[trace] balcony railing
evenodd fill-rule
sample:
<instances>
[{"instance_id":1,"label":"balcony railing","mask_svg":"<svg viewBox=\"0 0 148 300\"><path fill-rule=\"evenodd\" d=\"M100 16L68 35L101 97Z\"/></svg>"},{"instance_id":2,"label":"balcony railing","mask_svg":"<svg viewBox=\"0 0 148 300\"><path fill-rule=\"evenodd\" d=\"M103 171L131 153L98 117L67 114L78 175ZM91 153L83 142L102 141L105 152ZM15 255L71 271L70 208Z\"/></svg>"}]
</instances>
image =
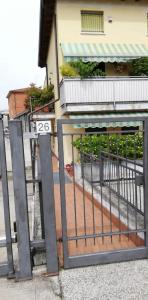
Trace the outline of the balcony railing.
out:
<instances>
[{"instance_id":1,"label":"balcony railing","mask_svg":"<svg viewBox=\"0 0 148 300\"><path fill-rule=\"evenodd\" d=\"M100 78L93 78L85 79L81 80L80 78L64 78L60 85L60 93L61 105L67 112L72 110L74 111L87 110L90 105L92 110L96 110L96 106L100 109L106 110L106 109L110 110L119 109L119 110L126 109L138 109L142 108L144 109L148 108L148 77L102 77Z\"/></svg>"}]
</instances>

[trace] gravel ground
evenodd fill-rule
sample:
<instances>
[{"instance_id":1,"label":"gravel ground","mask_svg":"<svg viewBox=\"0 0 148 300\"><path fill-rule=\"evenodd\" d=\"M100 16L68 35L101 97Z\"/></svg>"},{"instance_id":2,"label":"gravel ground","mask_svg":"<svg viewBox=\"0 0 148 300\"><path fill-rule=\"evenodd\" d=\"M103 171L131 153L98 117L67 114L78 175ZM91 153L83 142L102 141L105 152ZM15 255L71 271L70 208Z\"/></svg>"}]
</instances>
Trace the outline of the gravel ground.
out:
<instances>
[{"instance_id":1,"label":"gravel ground","mask_svg":"<svg viewBox=\"0 0 148 300\"><path fill-rule=\"evenodd\" d=\"M132 300L148 300L148 260L140 260L131 262L112 264L108 265L96 266L86 268L82 268L65 271L61 271L60 276L60 281L62 286L63 300L82 300L86 299L91 300L117 300L121 299Z\"/></svg>"},{"instance_id":2,"label":"gravel ground","mask_svg":"<svg viewBox=\"0 0 148 300\"><path fill-rule=\"evenodd\" d=\"M148 260L139 260L130 262L82 268L80 268L69 270L61 270L59 276L53 277L48 277L44 276L45 268L41 267L35 269L33 280L24 282L19 282L17 283L12 280L8 280L4 278L0 278L0 299L5 300L56 300L64 299L65 300L124 300L148 300Z\"/></svg>"},{"instance_id":3,"label":"gravel ground","mask_svg":"<svg viewBox=\"0 0 148 300\"><path fill-rule=\"evenodd\" d=\"M58 276L52 278L50 277L43 276L43 272L45 272L45 268L38 268L38 269L34 271L34 276L33 280L24 282L16 282L13 280L8 280L5 278L1 278L0 281L0 299L3 300L53 300L57 300L61 299L61 292L59 288Z\"/></svg>"}]
</instances>

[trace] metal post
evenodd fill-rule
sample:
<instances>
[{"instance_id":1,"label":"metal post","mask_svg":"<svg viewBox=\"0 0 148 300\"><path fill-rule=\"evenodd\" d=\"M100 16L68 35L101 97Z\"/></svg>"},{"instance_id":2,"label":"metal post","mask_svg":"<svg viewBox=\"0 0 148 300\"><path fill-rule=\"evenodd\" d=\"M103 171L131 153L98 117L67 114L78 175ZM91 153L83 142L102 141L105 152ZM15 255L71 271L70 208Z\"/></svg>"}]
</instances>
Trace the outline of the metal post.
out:
<instances>
[{"instance_id":1,"label":"metal post","mask_svg":"<svg viewBox=\"0 0 148 300\"><path fill-rule=\"evenodd\" d=\"M147 248L148 250L148 118L146 118L144 122L144 165L143 163L144 167L144 217L145 231L146 229L145 236L145 245Z\"/></svg>"},{"instance_id":2,"label":"metal post","mask_svg":"<svg viewBox=\"0 0 148 300\"><path fill-rule=\"evenodd\" d=\"M47 134L43 135L39 135L39 151L40 157L41 173L42 191L43 203L44 225L45 236L46 254L47 268L47 272L52 275L56 275L58 272L58 258L57 253L56 230L55 213L54 192L53 174L52 165L52 161L51 142L51 138L50 134Z\"/></svg>"},{"instance_id":3,"label":"metal post","mask_svg":"<svg viewBox=\"0 0 148 300\"><path fill-rule=\"evenodd\" d=\"M13 254L12 249L11 230L10 214L9 199L8 183L7 172L7 168L6 157L5 146L4 133L3 122L4 121L0 120L0 153L1 173L2 187L3 199L4 215L5 225L6 243L7 251L8 269L8 273L9 279L11 276L12 278L14 273Z\"/></svg>"},{"instance_id":4,"label":"metal post","mask_svg":"<svg viewBox=\"0 0 148 300\"><path fill-rule=\"evenodd\" d=\"M30 246L29 223L28 216L27 193L26 184L25 164L24 159L23 133L22 130L22 122L18 120L9 122L10 134L11 153L12 161L13 178L14 190L15 205L16 217L17 233L18 245L19 267L19 271L17 275L17 279L20 280L31 279L32 277Z\"/></svg>"},{"instance_id":5,"label":"metal post","mask_svg":"<svg viewBox=\"0 0 148 300\"><path fill-rule=\"evenodd\" d=\"M100 153L100 183L103 187L104 183L104 174L103 176L104 170L104 164L103 155L104 154Z\"/></svg>"},{"instance_id":6,"label":"metal post","mask_svg":"<svg viewBox=\"0 0 148 300\"><path fill-rule=\"evenodd\" d=\"M60 186L61 204L61 211L62 229L63 247L64 263L64 267L67 268L69 267L68 250L68 246L67 235L68 237L67 230L67 223L66 206L66 202L65 185L65 181L64 162L64 156L63 137L63 129L62 124L63 120L58 120L57 123L58 144L59 163L59 170Z\"/></svg>"},{"instance_id":7,"label":"metal post","mask_svg":"<svg viewBox=\"0 0 148 300\"><path fill-rule=\"evenodd\" d=\"M40 215L41 227L42 239L45 239L45 233L44 222L43 207L42 189L41 174L41 170L40 159L38 156L37 163L37 177L39 181L38 185L39 193L39 197L40 211Z\"/></svg>"}]
</instances>

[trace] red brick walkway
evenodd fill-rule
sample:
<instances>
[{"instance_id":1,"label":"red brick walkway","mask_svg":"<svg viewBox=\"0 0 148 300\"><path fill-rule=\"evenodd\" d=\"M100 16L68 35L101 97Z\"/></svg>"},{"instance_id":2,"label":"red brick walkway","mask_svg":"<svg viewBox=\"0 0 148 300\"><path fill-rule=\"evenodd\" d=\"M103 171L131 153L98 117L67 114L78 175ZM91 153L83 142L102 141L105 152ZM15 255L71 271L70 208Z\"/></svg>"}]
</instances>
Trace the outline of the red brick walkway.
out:
<instances>
[{"instance_id":1,"label":"red brick walkway","mask_svg":"<svg viewBox=\"0 0 148 300\"><path fill-rule=\"evenodd\" d=\"M77 185L75 188L75 198L76 200L74 204L74 188L73 183L65 183L66 201L67 225L68 236L77 236L86 234L97 234L102 232L102 223L103 225L103 232L110 232L112 229L112 232L119 231L119 221L114 215L110 215L107 209L101 209L100 205L94 200L94 207L92 204L92 200L89 194L85 192L85 211L84 208L84 199L83 194L81 190ZM90 238L79 240L76 244L76 241L68 241L68 247L69 255L71 256L80 254L93 253L104 251L119 249L133 248L136 246L141 246L144 242L133 234L130 235L116 235L112 237L104 237ZM54 188L55 196L56 222L57 236L62 238L61 227L61 219L60 188L59 184L55 184ZM58 249L59 257L61 265L63 264L62 244L59 242ZM58 172L58 166L57 159L53 156L53 168L54 172ZM120 223L120 227L123 231L128 229L124 225ZM85 222L84 219L84 210L85 212ZM77 232L75 231L77 226ZM73 208L76 207L76 209Z\"/></svg>"}]
</instances>

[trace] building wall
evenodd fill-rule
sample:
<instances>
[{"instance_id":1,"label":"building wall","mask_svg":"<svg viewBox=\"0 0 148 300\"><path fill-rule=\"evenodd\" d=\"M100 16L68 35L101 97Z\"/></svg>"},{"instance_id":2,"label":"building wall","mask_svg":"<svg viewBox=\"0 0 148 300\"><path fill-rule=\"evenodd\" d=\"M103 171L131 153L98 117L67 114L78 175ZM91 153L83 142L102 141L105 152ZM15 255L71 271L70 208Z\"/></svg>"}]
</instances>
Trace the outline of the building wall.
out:
<instances>
[{"instance_id":1,"label":"building wall","mask_svg":"<svg viewBox=\"0 0 148 300\"><path fill-rule=\"evenodd\" d=\"M111 0L80 0L82 1L76 0L75 1L69 0L58 0L55 11L57 19L58 55L59 67L64 63L63 56L60 44L63 43L113 43L138 43L138 44L142 43L148 46L148 30L147 21L148 5L147 0L142 0L138 1L130 0L123 1L119 0L109 1ZM104 33L97 34L91 33L87 34L85 33L81 33L81 10L85 10L104 11ZM56 56L55 35L55 29L53 25L52 28L49 49L47 58L48 74L55 87L55 97L56 99L58 94L57 81ZM106 71L107 75L123 76L128 74L128 69L124 68L120 75L111 64L106 64ZM57 113L60 117L62 114L59 103L57 103L56 108ZM59 73L60 81L62 78L59 69ZM108 22L111 17L112 19L112 23Z\"/></svg>"},{"instance_id":2,"label":"building wall","mask_svg":"<svg viewBox=\"0 0 148 300\"><path fill-rule=\"evenodd\" d=\"M8 99L9 114L10 118L14 117L16 113L16 106L14 94L11 93Z\"/></svg>"},{"instance_id":3,"label":"building wall","mask_svg":"<svg viewBox=\"0 0 148 300\"><path fill-rule=\"evenodd\" d=\"M56 57L56 53L55 38L55 34L54 21L53 23L51 33L49 48L47 58L48 75L49 81L50 82L53 84L54 84L54 89L55 97L56 99L58 95L57 80L57 74Z\"/></svg>"},{"instance_id":4,"label":"building wall","mask_svg":"<svg viewBox=\"0 0 148 300\"><path fill-rule=\"evenodd\" d=\"M10 118L13 118L14 117L18 114L24 111L25 109L25 101L27 96L26 93L25 93L13 92L15 93L11 93L8 99L9 113Z\"/></svg>"},{"instance_id":5,"label":"building wall","mask_svg":"<svg viewBox=\"0 0 148 300\"><path fill-rule=\"evenodd\" d=\"M75 0L76 1L68 0L58 0L56 8L57 22L58 50L58 54L59 66L61 66L64 62L60 43L125 43L145 43L148 47L147 22L148 5L147 0L136 1L132 0L121 1L117 0L112 1L106 0L87 0L83 1ZM98 34L88 33L90 34L81 33L81 10L85 10L104 11L104 34ZM56 67L55 44L55 34L54 27L52 27L52 31L47 61L49 77L51 77L51 81L55 87L55 98L57 95L57 72ZM64 138L65 163L71 162L72 158L71 156L70 137ZM109 75L128 75L128 68L123 70L122 74L119 74L114 68L112 64L106 64L106 73ZM62 112L60 106L60 101L55 106L56 119L66 117L62 115ZM73 126L69 126L68 132L74 132ZM55 141L55 152L57 155L57 138ZM112 18L112 23L109 22L109 18ZM59 71L60 81L62 78ZM55 123L55 132L56 130L56 121Z\"/></svg>"},{"instance_id":6,"label":"building wall","mask_svg":"<svg viewBox=\"0 0 148 300\"><path fill-rule=\"evenodd\" d=\"M52 27L50 41L48 53L47 57L47 61L48 73L49 83L51 82L54 86L54 91L55 99L58 99L58 93L57 74L57 70L56 51L56 47L55 32L55 28L54 23L53 21ZM56 120L62 116L62 113L60 105L60 101L55 103L55 111L56 119L53 126L53 131L56 132L56 126L57 128ZM54 141L52 146L54 151L57 156L58 154L58 147L57 138L54 138ZM47 84L47 81L46 82Z\"/></svg>"},{"instance_id":7,"label":"building wall","mask_svg":"<svg viewBox=\"0 0 148 300\"><path fill-rule=\"evenodd\" d=\"M83 1L75 0L76 1L63 0L59 0L57 7L58 31L58 36L59 42L65 42L98 43L144 43L148 45L147 26L147 21L148 5L147 0L136 1L130 0L123 1L117 0L112 1L106 0L101 0L91 1L87 0ZM99 11L99 10L104 12L104 34L98 34L88 33L90 34L81 33L81 10L90 10ZM112 18L112 23L108 22L110 17Z\"/></svg>"},{"instance_id":8,"label":"building wall","mask_svg":"<svg viewBox=\"0 0 148 300\"><path fill-rule=\"evenodd\" d=\"M77 1L62 0L57 1L57 15L58 33L59 55L59 65L63 65L63 57L61 48L60 43L116 43L138 43L138 44L142 43L148 46L147 16L148 10L148 5L147 0L136 1L132 0L128 0L124 1L116 0L112 1L106 0L101 0L91 1L87 0L83 1L75 0ZM104 33L96 33L98 34L90 33L81 33L81 10L85 10L104 11ZM114 70L109 66L107 66L107 75L120 75ZM124 69L121 75L127 75L127 73ZM109 18L112 18L112 23L109 22Z\"/></svg>"}]
</instances>

